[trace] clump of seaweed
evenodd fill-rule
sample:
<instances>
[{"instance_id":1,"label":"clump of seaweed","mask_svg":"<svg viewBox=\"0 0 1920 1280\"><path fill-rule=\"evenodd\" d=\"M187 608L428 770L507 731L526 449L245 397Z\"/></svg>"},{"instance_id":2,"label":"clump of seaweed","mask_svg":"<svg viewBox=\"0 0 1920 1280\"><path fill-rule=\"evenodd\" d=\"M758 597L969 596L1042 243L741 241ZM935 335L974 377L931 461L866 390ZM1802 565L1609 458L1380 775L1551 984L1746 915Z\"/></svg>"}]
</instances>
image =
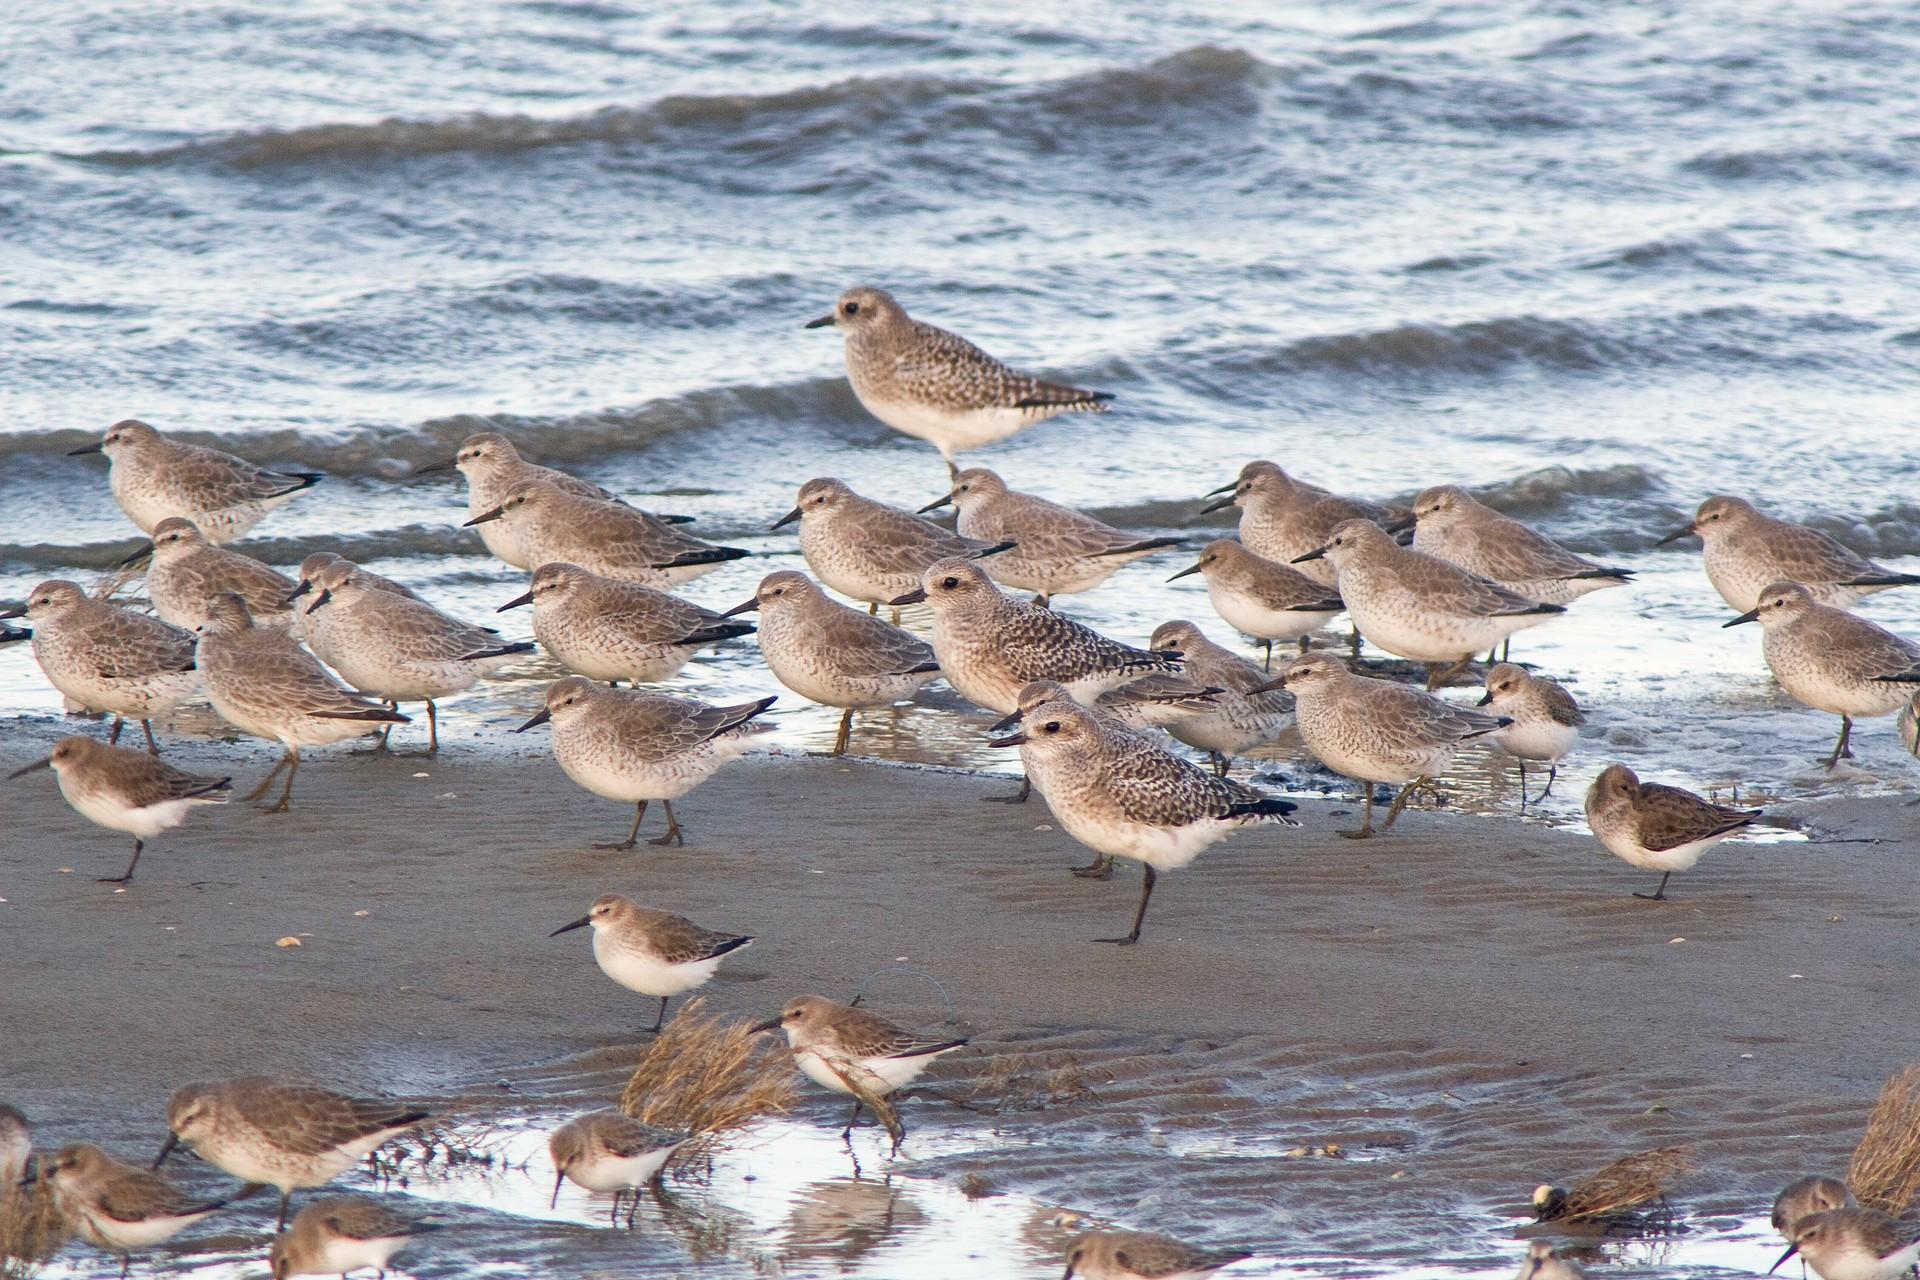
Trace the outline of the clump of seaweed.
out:
<instances>
[{"instance_id":1,"label":"clump of seaweed","mask_svg":"<svg viewBox=\"0 0 1920 1280\"><path fill-rule=\"evenodd\" d=\"M1567 1189L1546 1184L1535 1189L1532 1199L1537 1220L1596 1224L1615 1229L1649 1229L1671 1224L1673 1212L1666 1199L1675 1181L1693 1168L1690 1150L1681 1144L1633 1154L1613 1162Z\"/></svg>"},{"instance_id":2,"label":"clump of seaweed","mask_svg":"<svg viewBox=\"0 0 1920 1280\"><path fill-rule=\"evenodd\" d=\"M731 1134L763 1117L787 1112L798 1094L790 1053L753 1032L747 1023L705 1013L703 997L688 1001L643 1052L618 1100L619 1110L647 1124L695 1135L680 1158L716 1151Z\"/></svg>"},{"instance_id":3,"label":"clump of seaweed","mask_svg":"<svg viewBox=\"0 0 1920 1280\"><path fill-rule=\"evenodd\" d=\"M1899 1217L1920 1197L1920 1066L1911 1066L1891 1076L1884 1085L1850 1161L1845 1181L1861 1204Z\"/></svg>"},{"instance_id":4,"label":"clump of seaweed","mask_svg":"<svg viewBox=\"0 0 1920 1280\"><path fill-rule=\"evenodd\" d=\"M51 1185L42 1179L24 1186L0 1185L0 1280L26 1280L59 1251L70 1234L69 1226L54 1200Z\"/></svg>"},{"instance_id":5,"label":"clump of seaweed","mask_svg":"<svg viewBox=\"0 0 1920 1280\"><path fill-rule=\"evenodd\" d=\"M489 1174L524 1169L526 1161L514 1157L510 1148L517 1130L489 1122L457 1122L436 1119L393 1140L368 1156L369 1169L377 1177L407 1187L412 1177L431 1178L474 1172Z\"/></svg>"}]
</instances>

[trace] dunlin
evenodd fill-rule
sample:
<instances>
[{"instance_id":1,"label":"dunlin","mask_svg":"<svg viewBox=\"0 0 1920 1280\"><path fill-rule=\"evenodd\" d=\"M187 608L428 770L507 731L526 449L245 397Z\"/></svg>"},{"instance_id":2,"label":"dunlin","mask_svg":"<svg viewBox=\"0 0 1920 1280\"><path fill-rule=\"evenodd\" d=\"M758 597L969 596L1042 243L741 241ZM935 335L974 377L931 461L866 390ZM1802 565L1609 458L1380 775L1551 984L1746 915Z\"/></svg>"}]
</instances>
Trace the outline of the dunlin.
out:
<instances>
[{"instance_id":1,"label":"dunlin","mask_svg":"<svg viewBox=\"0 0 1920 1280\"><path fill-rule=\"evenodd\" d=\"M599 574L660 589L687 582L714 570L722 563L752 554L740 548L717 546L687 534L647 514L621 504L567 493L539 479L517 484L500 504L472 517L465 525L481 527L496 521L506 524L529 565L559 561L573 563Z\"/></svg>"},{"instance_id":2,"label":"dunlin","mask_svg":"<svg viewBox=\"0 0 1920 1280\"><path fill-rule=\"evenodd\" d=\"M1833 769L1842 756L1851 756L1848 746L1854 717L1876 717L1895 713L1908 703L1920 681L1920 646L1842 609L1818 603L1812 591L1797 582L1774 582L1764 589L1756 606L1723 625L1728 627L1758 621L1764 630L1763 651L1766 662L1783 689L1806 706L1842 717L1842 729L1825 767Z\"/></svg>"},{"instance_id":3,"label":"dunlin","mask_svg":"<svg viewBox=\"0 0 1920 1280\"><path fill-rule=\"evenodd\" d=\"M1224 495L1202 508L1202 514L1237 505L1241 510L1238 530L1240 543L1255 554L1284 565L1328 543L1338 525L1354 518L1384 524L1392 517L1387 508L1365 500L1338 495L1295 479L1270 461L1257 460L1244 465L1236 481L1213 491L1207 496ZM1301 563L1299 571L1328 588L1335 585L1336 576L1332 565L1318 560Z\"/></svg>"},{"instance_id":4,"label":"dunlin","mask_svg":"<svg viewBox=\"0 0 1920 1280\"><path fill-rule=\"evenodd\" d=\"M0 612L0 616L26 616L32 623L32 652L50 682L70 701L91 712L113 714L116 718L110 741L118 740L123 719L138 719L142 724L150 752L158 753L150 721L179 707L201 692L202 678L196 667L193 635L155 618L92 599L76 583L56 579L36 586L24 604Z\"/></svg>"},{"instance_id":5,"label":"dunlin","mask_svg":"<svg viewBox=\"0 0 1920 1280\"><path fill-rule=\"evenodd\" d=\"M1329 769L1363 783L1363 824L1358 830L1339 834L1358 839L1372 836L1373 783L1403 784L1381 829L1389 829L1413 793L1447 769L1462 746L1494 734L1510 721L1449 703L1405 684L1359 675L1332 654L1314 653L1298 657L1262 689L1281 688L1294 695L1296 723L1306 746Z\"/></svg>"},{"instance_id":6,"label":"dunlin","mask_svg":"<svg viewBox=\"0 0 1920 1280\"><path fill-rule=\"evenodd\" d=\"M1776 1231L1790 1243L1794 1240L1796 1227L1808 1215L1834 1209L1856 1208L1857 1202L1851 1191L1843 1181L1829 1176L1815 1175L1801 1178L1790 1184L1776 1198L1771 1215L1771 1222Z\"/></svg>"},{"instance_id":7,"label":"dunlin","mask_svg":"<svg viewBox=\"0 0 1920 1280\"><path fill-rule=\"evenodd\" d=\"M1083 1234L1070 1242L1065 1255L1066 1268L1064 1280L1190 1280L1201 1280L1253 1255L1248 1250L1201 1249L1163 1235L1133 1231L1106 1231Z\"/></svg>"},{"instance_id":8,"label":"dunlin","mask_svg":"<svg viewBox=\"0 0 1920 1280\"><path fill-rule=\"evenodd\" d=\"M1722 494L1702 501L1691 524L1662 538L1657 545L1665 545L1695 535L1702 539L1704 566L1710 582L1733 610L1744 611L1755 608L1765 587L1782 580L1805 585L1819 603L1842 609L1873 593L1920 582L1920 575L1900 573L1872 562L1818 530L1765 515L1743 499Z\"/></svg>"},{"instance_id":9,"label":"dunlin","mask_svg":"<svg viewBox=\"0 0 1920 1280\"><path fill-rule=\"evenodd\" d=\"M775 530L798 520L801 553L815 576L833 590L870 604L870 612L917 587L927 566L949 557L976 559L1009 549L1009 543L972 539L930 523L909 512L858 495L836 478L815 478L800 488L795 507L772 526Z\"/></svg>"},{"instance_id":10,"label":"dunlin","mask_svg":"<svg viewBox=\"0 0 1920 1280\"><path fill-rule=\"evenodd\" d=\"M951 1038L912 1033L871 1012L809 994L788 1000L779 1015L753 1027L756 1032L783 1030L797 1066L810 1079L825 1088L857 1098L842 1136L849 1135L864 1105L864 1096L885 1098L918 1078L938 1057L967 1045L966 1037Z\"/></svg>"},{"instance_id":11,"label":"dunlin","mask_svg":"<svg viewBox=\"0 0 1920 1280\"><path fill-rule=\"evenodd\" d=\"M752 937L703 929L680 915L643 907L616 893L597 898L586 915L553 931L551 937L584 927L592 928L592 951L601 970L619 985L637 993L658 998L660 1003L651 1031L660 1031L670 999L697 989L711 979L726 956L752 942Z\"/></svg>"},{"instance_id":12,"label":"dunlin","mask_svg":"<svg viewBox=\"0 0 1920 1280\"><path fill-rule=\"evenodd\" d=\"M5 1200L7 1190L17 1185L24 1175L32 1155L32 1140L30 1126L24 1114L12 1105L0 1104L0 1203Z\"/></svg>"},{"instance_id":13,"label":"dunlin","mask_svg":"<svg viewBox=\"0 0 1920 1280\"><path fill-rule=\"evenodd\" d=\"M1182 542L1180 537L1151 537L1129 532L1035 495L1011 490L997 473L982 467L958 471L948 495L920 509L922 514L950 504L957 508L959 533L987 543L1012 543L1011 549L996 555L989 566L995 579L1008 587L1038 592L1037 604L1048 605L1053 595L1085 592L1099 585L1126 564Z\"/></svg>"},{"instance_id":14,"label":"dunlin","mask_svg":"<svg viewBox=\"0 0 1920 1280\"><path fill-rule=\"evenodd\" d=\"M1410 518L1414 528L1413 549L1449 562L1521 596L1542 603L1565 605L1593 591L1629 584L1635 571L1602 565L1577 555L1524 524L1480 503L1458 485L1428 487L1415 497Z\"/></svg>"},{"instance_id":15,"label":"dunlin","mask_svg":"<svg viewBox=\"0 0 1920 1280\"><path fill-rule=\"evenodd\" d=\"M1549 780L1537 800L1546 799L1557 776L1557 764L1577 743L1583 715L1575 699L1556 681L1532 674L1516 664L1504 663L1493 666L1486 675L1486 692L1478 704L1513 722L1491 736L1519 765L1522 807L1528 803L1526 761L1549 763Z\"/></svg>"},{"instance_id":16,"label":"dunlin","mask_svg":"<svg viewBox=\"0 0 1920 1280\"><path fill-rule=\"evenodd\" d=\"M627 1218L631 1227L640 1188L659 1182L670 1159L691 1135L650 1126L617 1110L602 1110L579 1116L556 1129L549 1139L549 1153L557 1172L551 1204L555 1205L563 1179L594 1193L614 1193L612 1215L617 1219L622 1193L635 1193Z\"/></svg>"},{"instance_id":17,"label":"dunlin","mask_svg":"<svg viewBox=\"0 0 1920 1280\"><path fill-rule=\"evenodd\" d=\"M289 613L288 597L297 584L264 563L242 553L211 543L190 520L171 516L157 524L152 532L151 565L147 573L147 590L155 612L162 620L190 631L206 622L208 601L221 592L233 592L245 601L251 614L263 625L285 621Z\"/></svg>"},{"instance_id":18,"label":"dunlin","mask_svg":"<svg viewBox=\"0 0 1920 1280\"><path fill-rule=\"evenodd\" d=\"M988 743L996 747L1018 747L1029 777L1067 833L1100 856L1137 859L1144 867L1142 892L1129 934L1099 941L1128 945L1136 944L1159 871L1184 867L1211 845L1244 825L1283 818L1297 807L1230 780L1218 778L1127 733L1117 733L1079 703L1057 698L1023 714L1021 732Z\"/></svg>"},{"instance_id":19,"label":"dunlin","mask_svg":"<svg viewBox=\"0 0 1920 1280\"><path fill-rule=\"evenodd\" d=\"M1586 817L1595 836L1605 848L1634 867L1662 872L1662 879L1653 895L1635 892L1633 896L1656 901L1665 900L1664 890L1671 873L1690 869L1709 847L1745 829L1761 815L1762 810L1739 810L1715 804L1685 790L1656 783L1642 783L1628 767L1614 763L1593 781L1585 799Z\"/></svg>"},{"instance_id":20,"label":"dunlin","mask_svg":"<svg viewBox=\"0 0 1920 1280\"><path fill-rule=\"evenodd\" d=\"M324 478L320 473L274 471L218 450L173 440L143 422L130 419L113 424L98 443L69 451L73 456L104 451L110 463L110 485L123 511L144 532L152 534L161 520L181 516L193 522L212 543L226 543L244 535L266 514Z\"/></svg>"},{"instance_id":21,"label":"dunlin","mask_svg":"<svg viewBox=\"0 0 1920 1280\"><path fill-rule=\"evenodd\" d=\"M1535 1240L1529 1244L1526 1256L1514 1280L1581 1280L1586 1274L1584 1270L1570 1261L1557 1256L1551 1241Z\"/></svg>"},{"instance_id":22,"label":"dunlin","mask_svg":"<svg viewBox=\"0 0 1920 1280\"><path fill-rule=\"evenodd\" d=\"M528 591L499 607L501 612L529 604L533 606L533 631L538 642L573 673L612 684L624 679L637 684L665 680L681 670L699 649L754 632L754 625L729 621L725 616L652 588L595 574L567 562L550 562L535 571Z\"/></svg>"},{"instance_id":23,"label":"dunlin","mask_svg":"<svg viewBox=\"0 0 1920 1280\"><path fill-rule=\"evenodd\" d=\"M1337 571L1336 589L1360 633L1378 647L1402 657L1430 664L1429 689L1437 688L1480 653L1487 652L1516 631L1538 625L1566 611L1562 605L1535 602L1425 553L1399 546L1381 527L1368 521L1352 520L1337 527L1325 547L1296 558L1296 562L1327 558Z\"/></svg>"},{"instance_id":24,"label":"dunlin","mask_svg":"<svg viewBox=\"0 0 1920 1280\"><path fill-rule=\"evenodd\" d=\"M390 1100L353 1097L315 1086L260 1077L241 1077L185 1084L170 1095L167 1111L170 1134L152 1165L156 1170L179 1143L184 1142L201 1158L245 1182L276 1187L280 1192L279 1227L284 1229L292 1190L323 1185L344 1173L377 1148L431 1118L429 1111Z\"/></svg>"},{"instance_id":25,"label":"dunlin","mask_svg":"<svg viewBox=\"0 0 1920 1280\"><path fill-rule=\"evenodd\" d=\"M758 610L760 649L771 671L786 688L815 702L844 709L832 754L837 755L848 749L854 710L888 706L910 697L921 686L939 677L940 669L930 645L905 631L833 600L805 575L789 570L770 574L760 582L754 597L727 611L726 617Z\"/></svg>"},{"instance_id":26,"label":"dunlin","mask_svg":"<svg viewBox=\"0 0 1920 1280\"><path fill-rule=\"evenodd\" d=\"M1913 1228L1878 1210L1857 1207L1833 1209L1808 1215L1795 1226L1791 1245L1769 1270L1769 1276L1797 1252L1822 1280L1899 1280L1910 1275L1920 1258L1920 1243Z\"/></svg>"},{"instance_id":27,"label":"dunlin","mask_svg":"<svg viewBox=\"0 0 1920 1280\"><path fill-rule=\"evenodd\" d=\"M227 1199L208 1201L189 1196L160 1176L116 1160L94 1145L82 1143L68 1145L40 1166L39 1175L47 1179L66 1220L86 1242L121 1257L123 1279L128 1273L131 1254L161 1244L227 1205Z\"/></svg>"},{"instance_id":28,"label":"dunlin","mask_svg":"<svg viewBox=\"0 0 1920 1280\"><path fill-rule=\"evenodd\" d=\"M197 660L215 711L243 732L280 743L286 752L246 801L261 799L282 769L288 770L283 792L271 812L287 811L302 747L326 745L369 733L384 724L409 722L407 717L374 703L341 685L313 655L282 629L255 627L243 601L228 592L214 598L197 647Z\"/></svg>"},{"instance_id":29,"label":"dunlin","mask_svg":"<svg viewBox=\"0 0 1920 1280\"><path fill-rule=\"evenodd\" d=\"M776 700L772 696L744 704L717 707L697 700L637 690L608 689L576 675L554 682L546 692L544 708L516 730L520 733L552 720L552 750L563 771L581 787L605 798L635 803L637 815L625 841L595 845L604 849L632 849L649 801L661 801L669 824L664 835L648 842L657 845L685 842L670 805L747 748L758 727L749 723Z\"/></svg>"},{"instance_id":30,"label":"dunlin","mask_svg":"<svg viewBox=\"0 0 1920 1280\"><path fill-rule=\"evenodd\" d=\"M832 312L806 323L806 328L838 327L843 333L846 370L856 396L870 413L895 430L934 443L953 470L955 454L988 445L1045 419L1069 412L1107 412L1111 394L1046 381L1012 370L956 334L911 318L889 294L877 288L857 287L842 293Z\"/></svg>"},{"instance_id":31,"label":"dunlin","mask_svg":"<svg viewBox=\"0 0 1920 1280\"><path fill-rule=\"evenodd\" d=\"M1119 643L1044 608L1013 599L996 588L981 568L963 559L945 559L928 566L917 589L893 600L894 605L926 601L935 615L931 642L944 679L962 696L984 708L1004 714L1017 708L1020 689L1035 679L1056 679L1076 697L1089 700L1147 674L1181 671L1179 655L1150 652Z\"/></svg>"},{"instance_id":32,"label":"dunlin","mask_svg":"<svg viewBox=\"0 0 1920 1280\"><path fill-rule=\"evenodd\" d=\"M1234 757L1276 739L1293 721L1293 699L1283 691L1255 692L1269 681L1262 667L1208 639L1195 624L1184 619L1162 623L1152 634L1149 645L1153 650L1181 652L1188 679L1212 691L1204 700L1164 727L1175 739L1209 753L1218 774L1226 777Z\"/></svg>"},{"instance_id":33,"label":"dunlin","mask_svg":"<svg viewBox=\"0 0 1920 1280\"><path fill-rule=\"evenodd\" d=\"M1303 653L1311 646L1307 636L1329 622L1344 606L1339 595L1289 566L1255 554L1236 541L1221 538L1206 545L1195 564L1172 575L1171 581L1197 573L1204 575L1210 603L1221 618L1238 631L1264 641L1266 665L1270 670L1274 641L1299 641Z\"/></svg>"},{"instance_id":34,"label":"dunlin","mask_svg":"<svg viewBox=\"0 0 1920 1280\"><path fill-rule=\"evenodd\" d=\"M57 741L48 756L9 775L14 779L44 767L55 771L63 797L74 810L95 824L135 836L132 857L122 877L100 877L102 883L130 883L146 840L182 823L196 805L225 803L230 794L229 779L189 775L144 752L122 749L76 735Z\"/></svg>"},{"instance_id":35,"label":"dunlin","mask_svg":"<svg viewBox=\"0 0 1920 1280\"><path fill-rule=\"evenodd\" d=\"M337 1196L313 1201L295 1216L288 1230L273 1241L269 1256L271 1277L277 1280L306 1275L346 1276L351 1271L371 1268L383 1275L392 1258L419 1236L443 1229L439 1224L421 1222L400 1213L378 1200L361 1196Z\"/></svg>"}]
</instances>

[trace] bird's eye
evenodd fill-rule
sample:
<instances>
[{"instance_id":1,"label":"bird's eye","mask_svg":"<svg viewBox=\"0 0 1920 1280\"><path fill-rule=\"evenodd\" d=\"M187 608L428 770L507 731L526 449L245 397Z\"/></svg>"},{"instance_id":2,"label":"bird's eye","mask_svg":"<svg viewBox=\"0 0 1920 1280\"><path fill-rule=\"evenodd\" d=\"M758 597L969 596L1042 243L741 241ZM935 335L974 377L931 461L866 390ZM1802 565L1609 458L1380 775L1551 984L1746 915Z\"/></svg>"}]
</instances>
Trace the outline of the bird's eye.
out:
<instances>
[{"instance_id":1,"label":"bird's eye","mask_svg":"<svg viewBox=\"0 0 1920 1280\"><path fill-rule=\"evenodd\" d=\"M1046 723L1043 727L1043 732L1050 734L1058 733L1061 727L1058 721L1052 721Z\"/></svg>"},{"instance_id":2,"label":"bird's eye","mask_svg":"<svg viewBox=\"0 0 1920 1280\"><path fill-rule=\"evenodd\" d=\"M947 589L956 589L959 584L959 580L955 577L950 576L942 580L942 586Z\"/></svg>"},{"instance_id":3,"label":"bird's eye","mask_svg":"<svg viewBox=\"0 0 1920 1280\"><path fill-rule=\"evenodd\" d=\"M861 305L856 301L847 301L843 307L843 313L848 316L856 315L859 311Z\"/></svg>"}]
</instances>

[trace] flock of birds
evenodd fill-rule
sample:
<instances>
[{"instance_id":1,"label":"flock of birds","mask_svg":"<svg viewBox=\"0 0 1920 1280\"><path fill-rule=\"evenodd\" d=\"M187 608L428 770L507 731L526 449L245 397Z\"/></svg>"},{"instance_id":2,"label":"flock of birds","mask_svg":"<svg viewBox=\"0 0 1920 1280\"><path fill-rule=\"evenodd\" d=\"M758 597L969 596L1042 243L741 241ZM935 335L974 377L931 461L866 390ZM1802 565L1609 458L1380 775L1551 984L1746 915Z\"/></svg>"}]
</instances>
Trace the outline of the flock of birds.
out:
<instances>
[{"instance_id":1,"label":"flock of birds","mask_svg":"<svg viewBox=\"0 0 1920 1280\"><path fill-rule=\"evenodd\" d=\"M128 882L146 841L230 794L231 778L189 774L160 761L152 723L200 697L239 731L279 743L285 754L247 799L263 800L284 771L274 811L288 808L303 750L409 724L400 704L425 703L431 752L439 746L437 702L541 649L568 669L521 732L548 723L557 763L583 789L636 807L621 849L633 848L651 803L667 820L654 845L685 841L672 804L748 746L772 697L726 707L652 690L702 648L752 634L782 687L843 712L834 752L847 750L855 712L894 705L937 678L1000 720L992 746L1013 749L1063 829L1095 854L1075 875L1108 876L1117 857L1143 864L1141 896L1122 945L1137 943L1156 881L1243 825L1292 822L1293 804L1229 776L1233 760L1295 727L1316 759L1362 785L1363 821L1348 837L1373 837L1374 784L1399 785L1381 831L1470 744L1494 743L1519 762L1547 769L1546 791L1579 739L1580 706L1557 682L1495 656L1517 631L1552 621L1588 592L1630 584L1633 571L1589 561L1450 485L1425 489L1402 511L1311 487L1267 461L1252 462L1203 509L1239 508L1238 538L1209 541L1176 577L1199 573L1220 619L1266 647L1259 663L1179 619L1160 625L1143 648L1106 637L1053 610L1055 597L1093 590L1124 566L1186 542L1128 532L955 463L954 456L1064 412L1105 412L1111 396L1016 373L956 335L913 319L883 290L854 288L809 327L838 327L854 393L885 424L936 444L949 463L949 492L915 512L867 498L833 477L808 481L775 529L794 524L807 570L768 573L748 601L716 612L669 592L748 552L691 535L687 517L646 512L583 480L527 461L498 433L471 435L445 465L466 478L470 527L529 584L500 610L531 606L533 643L442 613L405 586L322 549L287 575L227 545L323 477L271 469L125 420L78 453L104 452L115 499L150 540L123 568L144 564L149 614L63 579L43 583L4 615L72 709L115 717L108 741L71 735L13 777L47 766L78 814L135 838ZM1700 537L1709 581L1739 616L1764 627L1766 664L1791 697L1843 721L1829 766L1846 754L1854 719L1901 713L1900 730L1914 748L1920 646L1846 611L1867 594L1920 582L1734 497L1714 496L1671 538ZM279 1187L283 1228L292 1189L322 1185L427 1115L285 1081L246 1078L186 1086L169 1103L171 1137L248 1184ZM759 1029L783 1031L805 1075L860 1102L893 1093L964 1041L917 1035L848 1005L803 996ZM1596 839L1630 865L1670 876L1758 818L1612 765L1594 780L1585 804ZM171 1184L82 1143L38 1163L79 1234L123 1256L158 1243L227 1203L193 1204ZM750 941L609 895L562 931L586 927L607 976L667 1008ZM271 1247L275 1277L381 1267L420 1228L374 1202L329 1198L308 1205ZM617 1197L652 1183L687 1137L606 1110L575 1119L551 1136L556 1176ZM1891 1280L1920 1249L1856 1206L1834 1203L1786 1223L1796 1248L1826 1280ZM1102 1280L1204 1276L1243 1257L1126 1232L1089 1234L1070 1247L1067 1274ZM1426 688L1369 673L1308 639L1344 611L1360 642L1429 668ZM0 1110L0 1169L27 1173L25 1120ZM1436 696L1482 654L1489 655L1478 707ZM1579 1272L1536 1245L1520 1274L1550 1280ZM926 637L900 627L898 609L919 603L932 612ZM1154 729L1209 755L1211 770L1166 747ZM127 720L140 721L147 751L115 746ZM954 530L921 518L951 504ZM1273 644L1299 646L1276 671Z\"/></svg>"}]
</instances>

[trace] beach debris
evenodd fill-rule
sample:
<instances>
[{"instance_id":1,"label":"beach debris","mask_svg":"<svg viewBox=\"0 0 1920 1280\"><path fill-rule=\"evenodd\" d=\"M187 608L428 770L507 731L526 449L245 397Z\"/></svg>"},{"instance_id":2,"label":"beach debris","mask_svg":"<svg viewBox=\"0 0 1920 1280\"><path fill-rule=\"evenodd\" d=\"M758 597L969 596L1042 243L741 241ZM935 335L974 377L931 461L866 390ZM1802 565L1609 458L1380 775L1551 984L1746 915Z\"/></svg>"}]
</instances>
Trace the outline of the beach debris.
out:
<instances>
[{"instance_id":1,"label":"beach debris","mask_svg":"<svg viewBox=\"0 0 1920 1280\"><path fill-rule=\"evenodd\" d=\"M294 936L289 935L279 938L274 945L283 949L292 948L298 948L303 945L300 939Z\"/></svg>"},{"instance_id":2,"label":"beach debris","mask_svg":"<svg viewBox=\"0 0 1920 1280\"><path fill-rule=\"evenodd\" d=\"M1861 1205L1899 1217L1920 1199L1920 1064L1895 1073L1885 1082L1849 1164L1845 1182Z\"/></svg>"},{"instance_id":3,"label":"beach debris","mask_svg":"<svg viewBox=\"0 0 1920 1280\"><path fill-rule=\"evenodd\" d=\"M705 1012L704 996L688 1000L643 1051L617 1103L619 1110L651 1126L695 1135L677 1162L688 1168L687 1153L710 1154L723 1145L726 1137L763 1117L787 1112L798 1095L789 1053L754 1033L748 1024Z\"/></svg>"},{"instance_id":4,"label":"beach debris","mask_svg":"<svg viewBox=\"0 0 1920 1280\"><path fill-rule=\"evenodd\" d=\"M1644 1228L1657 1225L1656 1218L1673 1214L1665 1199L1675 1181L1693 1168L1689 1147L1672 1145L1623 1157L1567 1188L1544 1183L1533 1191L1532 1202L1537 1220L1588 1223L1615 1228ZM1648 1206L1657 1206L1658 1213L1648 1213Z\"/></svg>"},{"instance_id":5,"label":"beach debris","mask_svg":"<svg viewBox=\"0 0 1920 1280\"><path fill-rule=\"evenodd\" d=\"M55 1201L51 1181L41 1178L20 1186L9 1178L0 1188L0 1279L21 1280L33 1274L63 1247L71 1233L68 1223Z\"/></svg>"},{"instance_id":6,"label":"beach debris","mask_svg":"<svg viewBox=\"0 0 1920 1280\"><path fill-rule=\"evenodd\" d=\"M994 1055L976 1079L965 1101L954 1100L968 1109L994 1112L1042 1111L1095 1098L1094 1076L1075 1053L1057 1051L1046 1053L1010 1053Z\"/></svg>"}]
</instances>

